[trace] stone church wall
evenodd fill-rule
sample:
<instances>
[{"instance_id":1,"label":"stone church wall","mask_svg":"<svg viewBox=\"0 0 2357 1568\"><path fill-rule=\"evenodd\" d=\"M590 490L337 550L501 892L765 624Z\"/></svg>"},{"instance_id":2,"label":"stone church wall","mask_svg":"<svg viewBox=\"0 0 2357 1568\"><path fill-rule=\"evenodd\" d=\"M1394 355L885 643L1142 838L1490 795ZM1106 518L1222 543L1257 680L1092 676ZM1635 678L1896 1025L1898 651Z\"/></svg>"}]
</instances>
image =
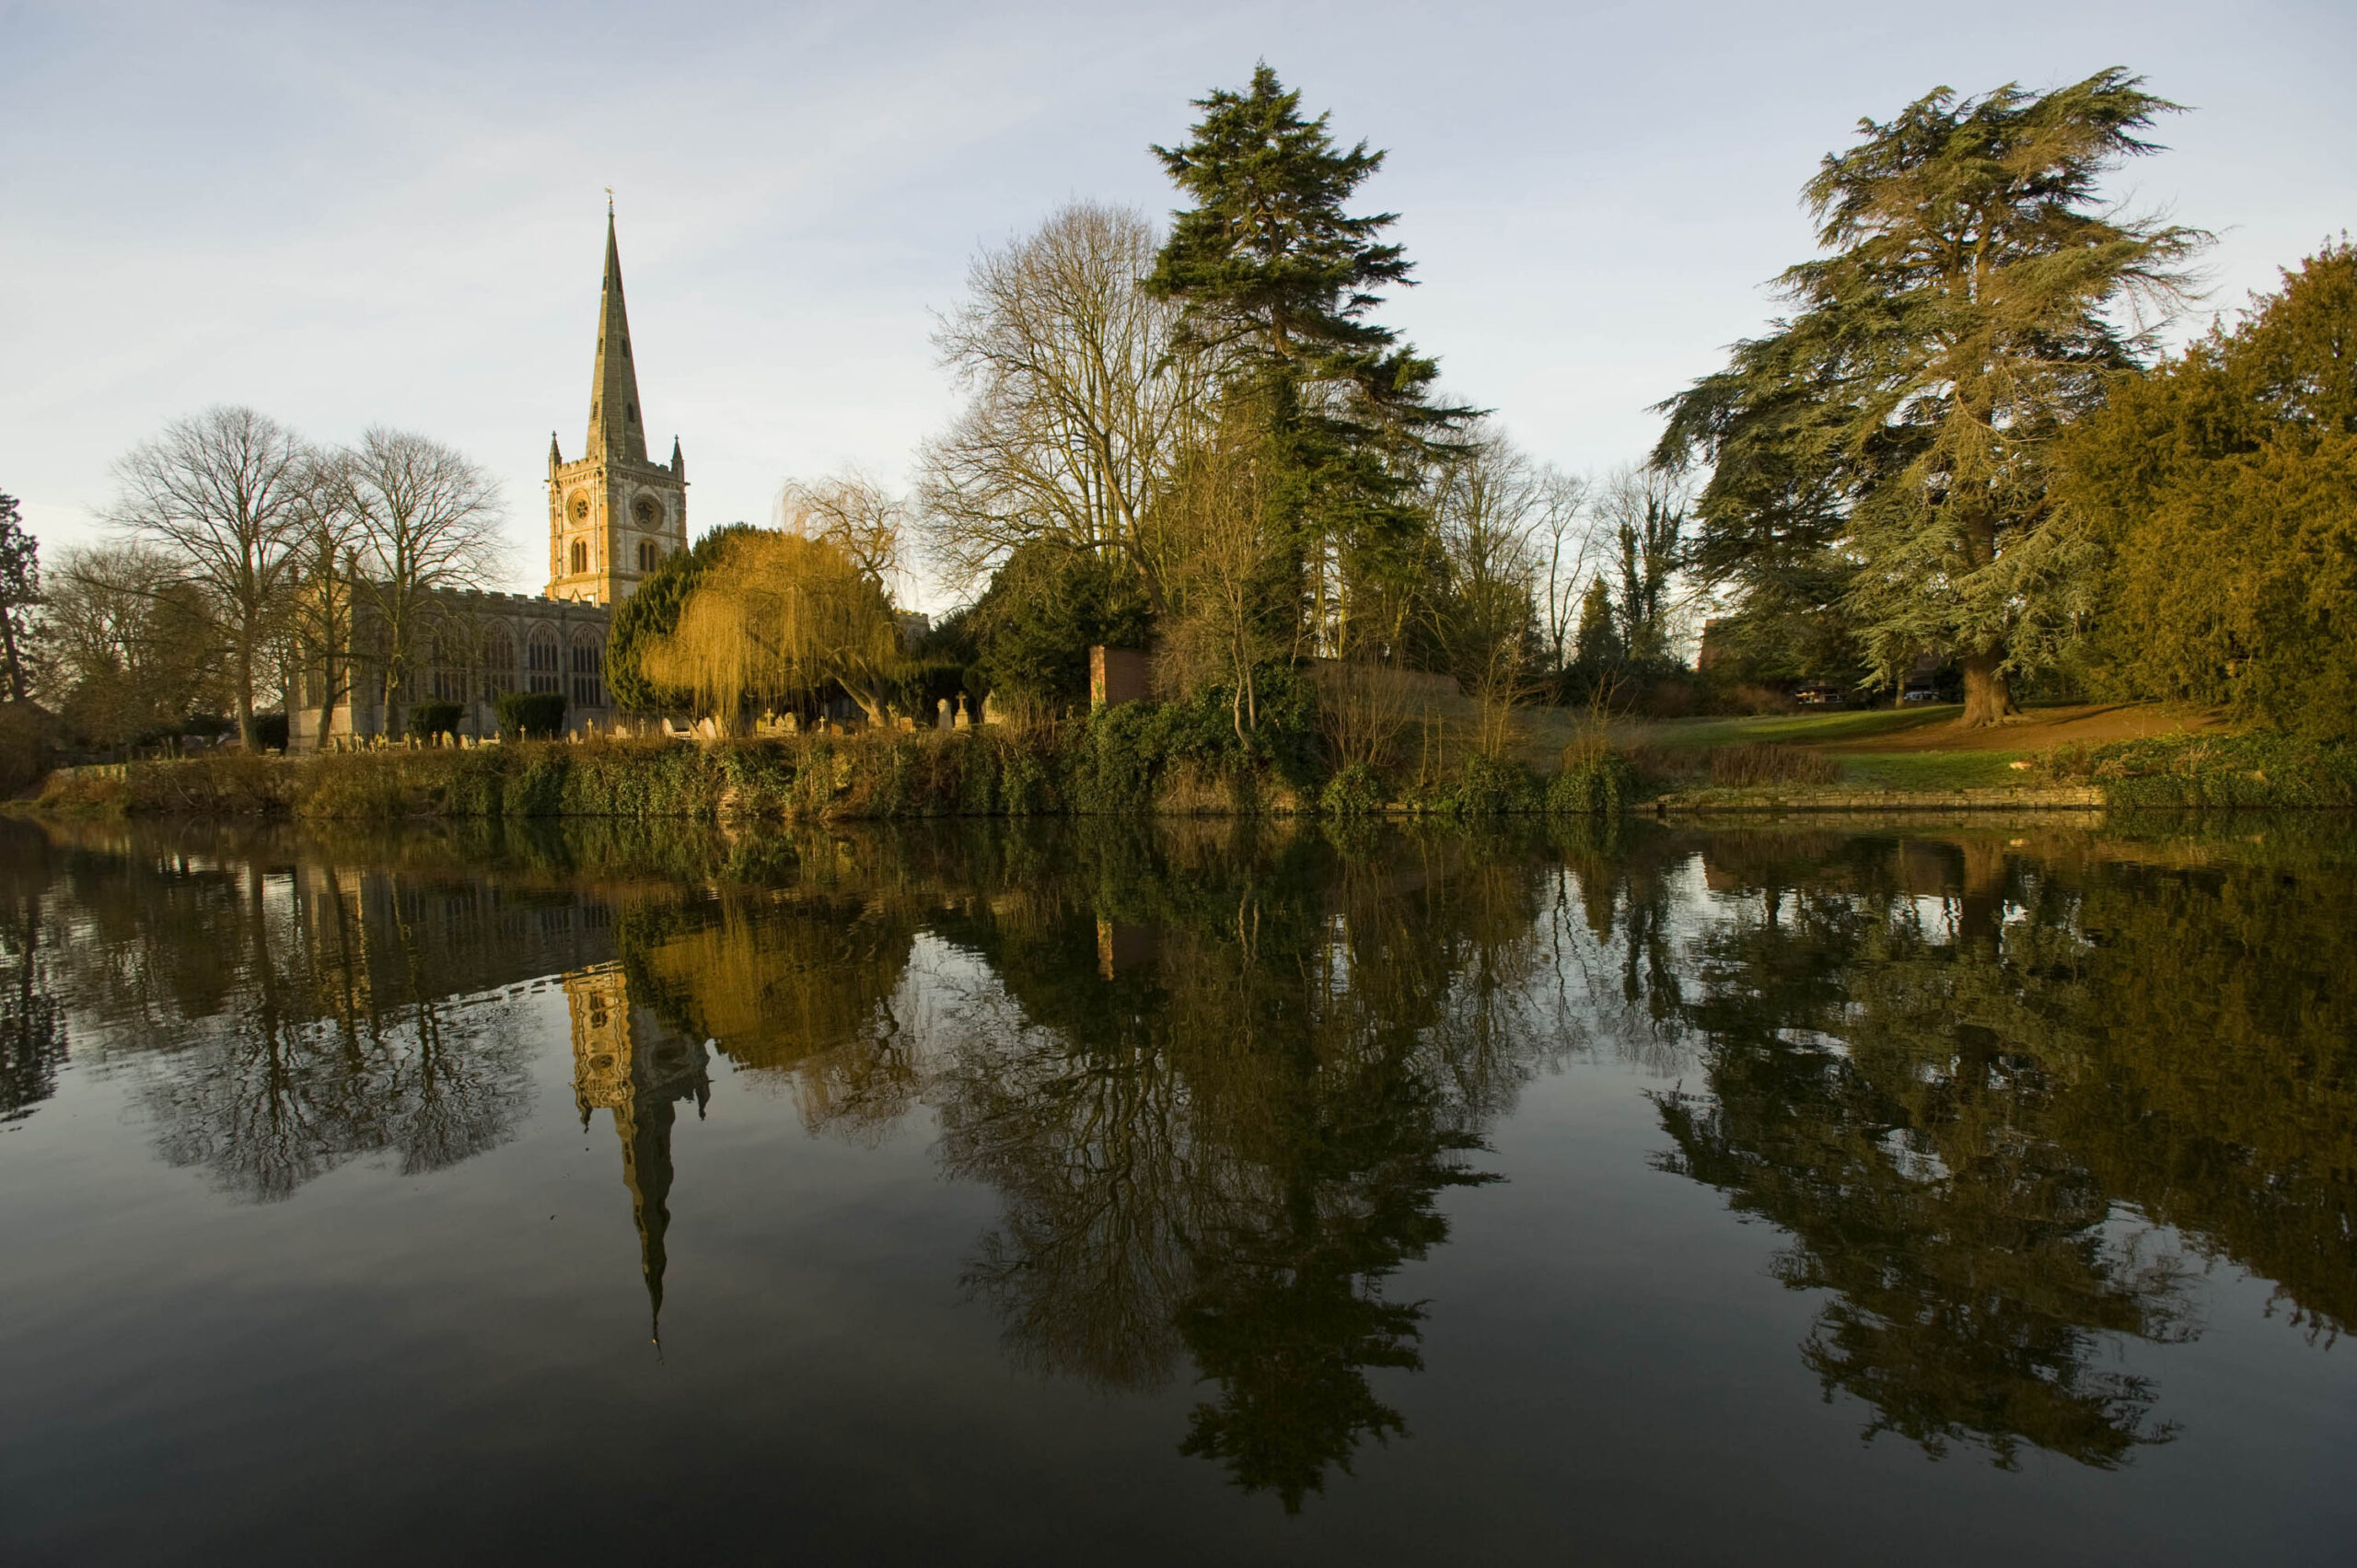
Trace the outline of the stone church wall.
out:
<instances>
[{"instance_id":1,"label":"stone church wall","mask_svg":"<svg viewBox=\"0 0 2357 1568\"><path fill-rule=\"evenodd\" d=\"M608 606L517 594L453 592L437 596L441 621L428 646L420 648L402 703L457 702L467 710L459 733L480 738L497 734L496 699L508 691L563 691L568 698L567 728L575 732L611 726L615 711L604 682L604 659L612 612ZM382 659L370 651L381 645L380 633L364 614L353 643L361 654L351 665L351 694L337 705L330 724L331 738L368 738L388 734L382 691ZM324 673L307 670L289 700L290 751L319 750L318 698Z\"/></svg>"}]
</instances>

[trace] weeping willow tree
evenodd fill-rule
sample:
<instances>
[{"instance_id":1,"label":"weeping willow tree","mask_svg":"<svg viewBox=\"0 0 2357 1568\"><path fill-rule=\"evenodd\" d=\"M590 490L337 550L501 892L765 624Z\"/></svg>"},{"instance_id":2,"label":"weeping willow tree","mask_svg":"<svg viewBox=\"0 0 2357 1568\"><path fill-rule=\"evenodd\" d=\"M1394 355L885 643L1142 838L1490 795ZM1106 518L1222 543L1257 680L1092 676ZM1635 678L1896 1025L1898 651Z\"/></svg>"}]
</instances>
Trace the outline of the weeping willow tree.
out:
<instances>
[{"instance_id":1,"label":"weeping willow tree","mask_svg":"<svg viewBox=\"0 0 2357 1568\"><path fill-rule=\"evenodd\" d=\"M763 529L748 529L729 540L716 564L684 605L673 631L651 643L643 656L644 670L653 681L691 691L698 704L726 725L755 706L798 704L837 686L854 700L872 722L883 723L899 689L904 664L893 607L882 583L831 540Z\"/></svg>"}]
</instances>

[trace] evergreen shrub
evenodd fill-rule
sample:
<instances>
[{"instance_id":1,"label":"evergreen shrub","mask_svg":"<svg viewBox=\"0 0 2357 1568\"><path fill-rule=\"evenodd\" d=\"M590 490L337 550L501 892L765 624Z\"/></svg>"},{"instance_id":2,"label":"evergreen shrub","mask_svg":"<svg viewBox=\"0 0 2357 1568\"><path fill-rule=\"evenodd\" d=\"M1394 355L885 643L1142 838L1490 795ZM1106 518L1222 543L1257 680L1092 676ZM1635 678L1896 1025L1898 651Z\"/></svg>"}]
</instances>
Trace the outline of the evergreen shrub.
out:
<instances>
[{"instance_id":1,"label":"evergreen shrub","mask_svg":"<svg viewBox=\"0 0 2357 1568\"><path fill-rule=\"evenodd\" d=\"M2041 758L2044 772L2058 780L2098 784L2108 805L2119 807L2208 808L2349 808L2357 806L2357 749L2345 744L2313 742L2270 730L2238 735L2187 734L2124 740L2091 748L2080 744L2057 748Z\"/></svg>"},{"instance_id":2,"label":"evergreen shrub","mask_svg":"<svg viewBox=\"0 0 2357 1568\"><path fill-rule=\"evenodd\" d=\"M1335 819L1354 819L1381 811L1387 796L1381 780L1372 766L1359 761L1349 765L1331 775L1319 797L1320 813Z\"/></svg>"},{"instance_id":3,"label":"evergreen shrub","mask_svg":"<svg viewBox=\"0 0 2357 1568\"><path fill-rule=\"evenodd\" d=\"M1466 816L1487 817L1530 811L1541 805L1543 792L1528 767L1517 759L1476 753L1467 758L1456 790L1455 802L1457 812Z\"/></svg>"},{"instance_id":4,"label":"evergreen shrub","mask_svg":"<svg viewBox=\"0 0 2357 1568\"><path fill-rule=\"evenodd\" d=\"M563 730L568 703L563 692L510 692L502 694L495 703L500 735L505 740L556 738Z\"/></svg>"},{"instance_id":5,"label":"evergreen shrub","mask_svg":"<svg viewBox=\"0 0 2357 1568\"><path fill-rule=\"evenodd\" d=\"M463 720L466 709L460 703L446 702L412 703L407 714L407 733L415 739L431 740L446 733L455 733Z\"/></svg>"},{"instance_id":6,"label":"evergreen shrub","mask_svg":"<svg viewBox=\"0 0 2357 1568\"><path fill-rule=\"evenodd\" d=\"M1548 784L1544 796L1545 809L1551 815L1615 815L1626 809L1634 798L1634 773L1627 759L1617 751L1606 750L1585 759L1567 759L1564 766Z\"/></svg>"}]
</instances>

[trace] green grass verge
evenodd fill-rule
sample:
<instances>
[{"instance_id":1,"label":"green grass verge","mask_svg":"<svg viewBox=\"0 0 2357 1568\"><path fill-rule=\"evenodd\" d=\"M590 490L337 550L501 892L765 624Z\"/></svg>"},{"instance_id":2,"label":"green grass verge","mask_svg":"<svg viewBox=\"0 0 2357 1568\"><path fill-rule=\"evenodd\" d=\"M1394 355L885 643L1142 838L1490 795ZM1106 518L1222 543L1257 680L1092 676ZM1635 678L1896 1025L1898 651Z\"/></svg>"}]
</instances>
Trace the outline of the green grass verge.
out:
<instances>
[{"instance_id":1,"label":"green grass verge","mask_svg":"<svg viewBox=\"0 0 2357 1568\"><path fill-rule=\"evenodd\" d=\"M1628 738L1633 743L1679 749L1713 747L1759 742L1812 745L1860 740L1950 722L1961 710L1956 705L1926 704L1902 709L1849 710L1784 715L1724 716L1648 722L1633 727Z\"/></svg>"},{"instance_id":2,"label":"green grass verge","mask_svg":"<svg viewBox=\"0 0 2357 1568\"><path fill-rule=\"evenodd\" d=\"M2026 754L2015 751L1925 751L1839 754L1845 784L1861 787L1924 791L2021 787L2048 783L2033 772L2013 769L2010 764Z\"/></svg>"}]
</instances>

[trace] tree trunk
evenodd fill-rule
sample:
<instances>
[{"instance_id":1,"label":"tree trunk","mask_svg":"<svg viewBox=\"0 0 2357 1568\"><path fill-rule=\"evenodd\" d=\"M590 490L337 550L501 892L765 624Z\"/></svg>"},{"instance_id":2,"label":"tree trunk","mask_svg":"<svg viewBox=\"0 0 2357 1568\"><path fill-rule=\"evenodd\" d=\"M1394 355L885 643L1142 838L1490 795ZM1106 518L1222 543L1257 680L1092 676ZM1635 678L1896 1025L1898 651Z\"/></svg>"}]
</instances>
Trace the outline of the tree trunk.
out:
<instances>
[{"instance_id":1,"label":"tree trunk","mask_svg":"<svg viewBox=\"0 0 2357 1568\"><path fill-rule=\"evenodd\" d=\"M24 702L28 695L13 619L13 606L0 606L0 656L5 656L9 691L13 701Z\"/></svg>"},{"instance_id":2,"label":"tree trunk","mask_svg":"<svg viewBox=\"0 0 2357 1568\"><path fill-rule=\"evenodd\" d=\"M237 658L237 710L242 748L250 753L259 750L259 734L254 714L252 685L253 660L250 649L240 646Z\"/></svg>"},{"instance_id":3,"label":"tree trunk","mask_svg":"<svg viewBox=\"0 0 2357 1568\"><path fill-rule=\"evenodd\" d=\"M1965 711L1961 722L1966 728L1991 726L2019 711L2011 695L2009 686L2003 669L2003 650L1992 648L1965 655L1962 660L1965 687Z\"/></svg>"},{"instance_id":4,"label":"tree trunk","mask_svg":"<svg viewBox=\"0 0 2357 1568\"><path fill-rule=\"evenodd\" d=\"M333 713L341 693L336 681L336 659L331 643L323 662L322 689L318 709L319 718L315 749L323 752L330 749L330 737Z\"/></svg>"},{"instance_id":5,"label":"tree trunk","mask_svg":"<svg viewBox=\"0 0 2357 1568\"><path fill-rule=\"evenodd\" d=\"M2006 900L2008 862L2006 847L1991 841L1968 842L1962 848L1963 874L1958 909L1957 935L1961 943L1969 947L1993 950L2001 938Z\"/></svg>"},{"instance_id":6,"label":"tree trunk","mask_svg":"<svg viewBox=\"0 0 2357 1568\"><path fill-rule=\"evenodd\" d=\"M401 710L407 706L402 695L406 688L408 670L405 660L389 658L385 669L380 723L381 733L389 744L403 734Z\"/></svg>"}]
</instances>

